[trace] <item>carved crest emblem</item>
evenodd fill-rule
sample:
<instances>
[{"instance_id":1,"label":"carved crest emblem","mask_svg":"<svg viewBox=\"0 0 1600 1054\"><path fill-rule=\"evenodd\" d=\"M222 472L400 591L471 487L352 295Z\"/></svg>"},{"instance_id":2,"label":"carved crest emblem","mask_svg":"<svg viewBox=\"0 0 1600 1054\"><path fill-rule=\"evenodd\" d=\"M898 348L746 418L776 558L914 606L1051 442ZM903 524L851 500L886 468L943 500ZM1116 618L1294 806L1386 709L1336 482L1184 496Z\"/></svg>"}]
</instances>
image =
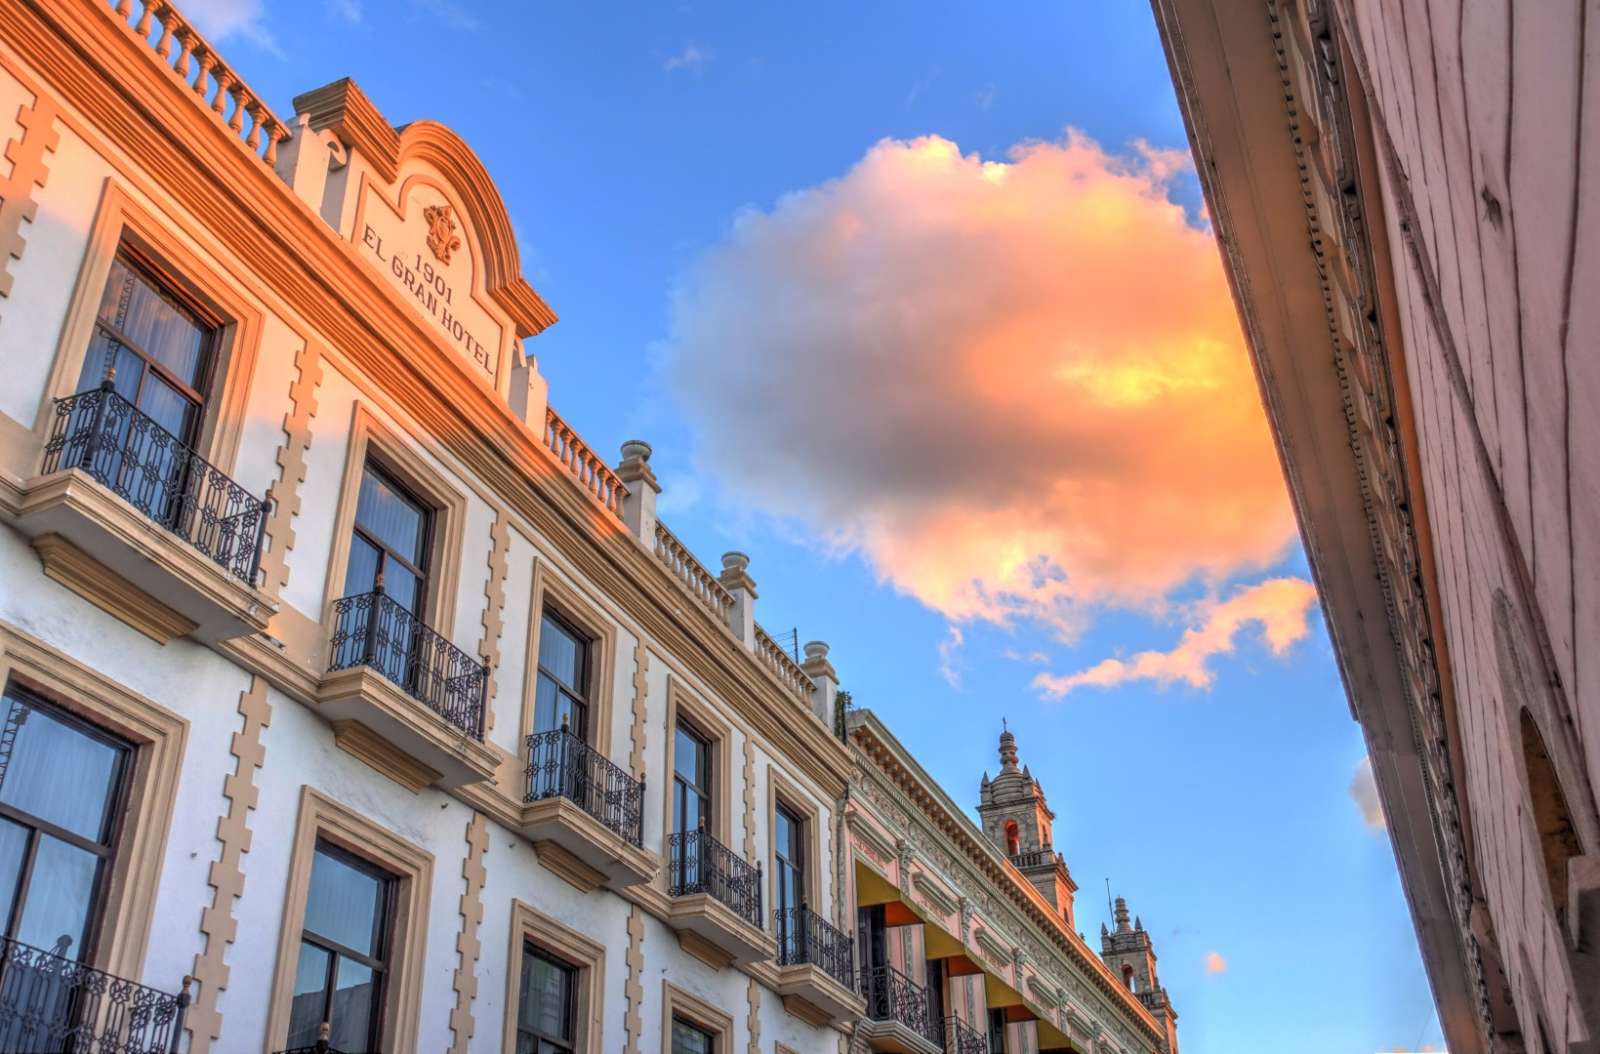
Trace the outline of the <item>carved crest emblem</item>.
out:
<instances>
[{"instance_id":1,"label":"carved crest emblem","mask_svg":"<svg viewBox=\"0 0 1600 1054\"><path fill-rule=\"evenodd\" d=\"M456 225L448 205L435 205L424 208L424 219L428 226L427 245L435 257L442 262L448 264L451 258L452 252L461 247L461 240L455 235Z\"/></svg>"}]
</instances>

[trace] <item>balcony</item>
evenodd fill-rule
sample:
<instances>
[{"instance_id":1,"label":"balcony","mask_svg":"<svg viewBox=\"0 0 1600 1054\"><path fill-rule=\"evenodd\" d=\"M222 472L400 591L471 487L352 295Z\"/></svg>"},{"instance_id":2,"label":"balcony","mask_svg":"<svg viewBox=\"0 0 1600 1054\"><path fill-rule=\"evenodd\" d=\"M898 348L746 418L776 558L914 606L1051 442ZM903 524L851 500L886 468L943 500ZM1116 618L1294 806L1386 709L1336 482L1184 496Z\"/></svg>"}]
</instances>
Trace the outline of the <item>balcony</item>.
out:
<instances>
[{"instance_id":1,"label":"balcony","mask_svg":"<svg viewBox=\"0 0 1600 1054\"><path fill-rule=\"evenodd\" d=\"M482 741L488 671L383 592L381 585L374 592L345 597L335 602L329 667L318 692L318 707L333 724L337 744L412 790L431 785L450 787L491 779L497 766L495 754Z\"/></svg>"},{"instance_id":2,"label":"balcony","mask_svg":"<svg viewBox=\"0 0 1600 1054\"><path fill-rule=\"evenodd\" d=\"M741 965L773 957L775 944L762 927L762 868L743 860L703 829L669 836L668 922L678 933L683 948L715 966Z\"/></svg>"},{"instance_id":3,"label":"balcony","mask_svg":"<svg viewBox=\"0 0 1600 1054\"><path fill-rule=\"evenodd\" d=\"M162 643L190 634L206 644L264 631L276 608L256 587L267 516L267 502L251 494L107 386L56 401L40 475L25 483L14 524L31 539L49 576Z\"/></svg>"},{"instance_id":4,"label":"balcony","mask_svg":"<svg viewBox=\"0 0 1600 1054\"><path fill-rule=\"evenodd\" d=\"M884 965L862 971L862 990L865 997L865 1012L857 1031L867 1040L870 1050L900 1054L941 1054L945 1049L944 1022L934 1015L925 989L891 966Z\"/></svg>"},{"instance_id":5,"label":"balcony","mask_svg":"<svg viewBox=\"0 0 1600 1054\"><path fill-rule=\"evenodd\" d=\"M645 883L653 877L659 859L642 849L643 784L565 728L531 735L527 739L524 804L521 826L545 866L585 892L605 884L617 888Z\"/></svg>"},{"instance_id":6,"label":"balcony","mask_svg":"<svg viewBox=\"0 0 1600 1054\"><path fill-rule=\"evenodd\" d=\"M856 989L853 940L818 914L803 906L774 913L777 948L778 981L776 989L790 1013L814 1025L840 1025L857 1020L863 1012L863 1002Z\"/></svg>"},{"instance_id":7,"label":"balcony","mask_svg":"<svg viewBox=\"0 0 1600 1054\"><path fill-rule=\"evenodd\" d=\"M0 938L0 1051L93 1051L105 1054L174 1054L178 1049L189 999L187 978L178 996L170 995L103 972L43 950L6 938Z\"/></svg>"},{"instance_id":8,"label":"balcony","mask_svg":"<svg viewBox=\"0 0 1600 1054\"><path fill-rule=\"evenodd\" d=\"M952 1016L945 1019L945 1054L990 1054L988 1041L984 1035L970 1025L956 1017Z\"/></svg>"}]
</instances>

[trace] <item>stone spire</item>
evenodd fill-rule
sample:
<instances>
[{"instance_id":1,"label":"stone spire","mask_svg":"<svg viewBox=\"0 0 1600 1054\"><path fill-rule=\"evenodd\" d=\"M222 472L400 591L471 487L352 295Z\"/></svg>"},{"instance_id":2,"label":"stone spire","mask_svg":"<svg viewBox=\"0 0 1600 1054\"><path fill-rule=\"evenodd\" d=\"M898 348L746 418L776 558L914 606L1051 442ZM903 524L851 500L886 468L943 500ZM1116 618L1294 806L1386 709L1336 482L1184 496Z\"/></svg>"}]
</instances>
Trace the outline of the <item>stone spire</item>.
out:
<instances>
[{"instance_id":1,"label":"stone spire","mask_svg":"<svg viewBox=\"0 0 1600 1054\"><path fill-rule=\"evenodd\" d=\"M1018 756L1015 737L1005 725L1003 720L1003 730L999 739L999 753L1002 773L1018 771Z\"/></svg>"},{"instance_id":2,"label":"stone spire","mask_svg":"<svg viewBox=\"0 0 1600 1054\"><path fill-rule=\"evenodd\" d=\"M986 772L979 785L980 801L978 808L982 827L991 842L1038 891L1059 910L1070 926L1072 922L1072 900L1076 887L1060 855L1054 850L1052 828L1054 814L1049 808L1042 786L1020 762L1016 738L1004 721L997 746L1002 769L991 781Z\"/></svg>"},{"instance_id":3,"label":"stone spire","mask_svg":"<svg viewBox=\"0 0 1600 1054\"><path fill-rule=\"evenodd\" d=\"M1130 913L1125 899L1119 895L1114 902L1114 930L1109 930L1102 924L1101 932L1102 958L1130 991L1135 993L1167 1033L1167 1054L1177 1054L1176 1020L1177 1014L1157 974L1157 960L1150 934L1142 927L1142 921L1130 922Z\"/></svg>"},{"instance_id":4,"label":"stone spire","mask_svg":"<svg viewBox=\"0 0 1600 1054\"><path fill-rule=\"evenodd\" d=\"M1121 933L1130 932L1130 914L1125 899L1119 895L1115 900L1115 912L1116 932Z\"/></svg>"}]
</instances>

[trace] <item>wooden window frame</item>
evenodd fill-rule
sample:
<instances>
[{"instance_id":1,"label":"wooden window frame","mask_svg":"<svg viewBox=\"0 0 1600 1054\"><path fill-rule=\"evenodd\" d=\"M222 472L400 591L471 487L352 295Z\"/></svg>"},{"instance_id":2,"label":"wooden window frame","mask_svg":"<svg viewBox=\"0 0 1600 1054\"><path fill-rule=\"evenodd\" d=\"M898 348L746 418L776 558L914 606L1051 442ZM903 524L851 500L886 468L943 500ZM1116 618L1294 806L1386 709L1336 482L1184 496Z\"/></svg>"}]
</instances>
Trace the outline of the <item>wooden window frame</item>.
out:
<instances>
[{"instance_id":1,"label":"wooden window frame","mask_svg":"<svg viewBox=\"0 0 1600 1054\"><path fill-rule=\"evenodd\" d=\"M709 1002L663 979L661 1031L661 1054L672 1054L671 1026L674 1018L679 1018L711 1034L714 1039L714 1054L735 1054L733 1017Z\"/></svg>"},{"instance_id":2,"label":"wooden window frame","mask_svg":"<svg viewBox=\"0 0 1600 1054\"><path fill-rule=\"evenodd\" d=\"M691 693L675 677L669 676L664 742L664 785L661 848L663 859L670 859L670 838L672 834L672 785L674 769L675 731L680 720L690 725L706 739L710 747L712 822L706 827L712 836L731 850L732 776L732 726Z\"/></svg>"},{"instance_id":3,"label":"wooden window frame","mask_svg":"<svg viewBox=\"0 0 1600 1054\"><path fill-rule=\"evenodd\" d=\"M41 450L53 425L53 401L73 394L92 340L100 302L114 259L125 249L139 265L200 314L216 321L211 338L209 375L202 393L204 400L199 432L193 441L196 452L224 473L233 473L245 422L246 403L263 332L263 313L250 298L255 292L202 259L194 249L136 201L112 177L106 179L34 424Z\"/></svg>"},{"instance_id":4,"label":"wooden window frame","mask_svg":"<svg viewBox=\"0 0 1600 1054\"><path fill-rule=\"evenodd\" d=\"M286 1037L316 843L323 841L394 876L380 1034L384 1050L405 1054L416 1049L422 975L424 966L433 863L431 854L308 786L303 786L301 792L263 1046L264 1051L280 1050Z\"/></svg>"},{"instance_id":5,"label":"wooden window frame","mask_svg":"<svg viewBox=\"0 0 1600 1054\"><path fill-rule=\"evenodd\" d=\"M189 726L187 721L148 699L129 690L67 654L0 623L0 686L14 680L19 686L57 708L125 741L134 749L123 789L123 809L110 868L101 891L99 926L89 962L94 967L123 978L143 979L145 958ZM181 978L151 978L155 986L175 991Z\"/></svg>"},{"instance_id":6,"label":"wooden window frame","mask_svg":"<svg viewBox=\"0 0 1600 1054\"><path fill-rule=\"evenodd\" d=\"M330 636L333 631L333 607L343 596L360 485L368 463L372 462L431 510L428 549L430 560L420 620L446 640L454 641L455 617L467 513L467 496L461 488L451 484L440 470L433 467L411 443L379 420L365 402L358 399L354 405L325 583L322 621Z\"/></svg>"},{"instance_id":7,"label":"wooden window frame","mask_svg":"<svg viewBox=\"0 0 1600 1054\"><path fill-rule=\"evenodd\" d=\"M605 979L605 947L521 900L512 899L510 937L506 974L506 998L503 1010L503 1051L516 1050L518 1006L522 948L528 942L578 968L578 981L574 995L574 1050L583 1054L602 1054L602 1039Z\"/></svg>"},{"instance_id":8,"label":"wooden window frame","mask_svg":"<svg viewBox=\"0 0 1600 1054\"><path fill-rule=\"evenodd\" d=\"M831 922L832 915L822 898L821 846L822 808L813 796L805 793L783 775L775 763L769 762L767 772L767 865L769 889L765 892L772 910L777 910L776 821L779 804L803 822L804 877L807 907L818 915Z\"/></svg>"},{"instance_id":9,"label":"wooden window frame","mask_svg":"<svg viewBox=\"0 0 1600 1054\"><path fill-rule=\"evenodd\" d=\"M556 572L545 558L535 555L532 582L530 615L525 655L521 713L519 720L518 756L523 756L528 736L532 733L538 674L538 648L544 613L548 609L572 630L589 640L589 686L587 744L613 761L611 749L613 738L612 719L618 646L618 633L615 621L607 617Z\"/></svg>"}]
</instances>

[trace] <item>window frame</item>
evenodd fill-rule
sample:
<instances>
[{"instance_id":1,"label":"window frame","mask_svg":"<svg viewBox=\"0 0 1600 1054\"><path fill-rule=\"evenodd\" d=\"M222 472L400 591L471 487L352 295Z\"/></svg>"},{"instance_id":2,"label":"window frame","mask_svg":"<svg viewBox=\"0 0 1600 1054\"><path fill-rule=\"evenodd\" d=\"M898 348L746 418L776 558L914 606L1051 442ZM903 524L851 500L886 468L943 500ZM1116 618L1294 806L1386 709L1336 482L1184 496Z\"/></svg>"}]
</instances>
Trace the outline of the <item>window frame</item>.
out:
<instances>
[{"instance_id":1,"label":"window frame","mask_svg":"<svg viewBox=\"0 0 1600 1054\"><path fill-rule=\"evenodd\" d=\"M322 626L332 636L335 603L344 596L357 502L366 464L372 463L430 511L429 564L424 602L415 617L443 638L454 642L456 607L467 513L467 497L461 486L450 483L443 468L434 466L418 447L422 441L403 437L379 420L367 402L359 398L354 403L324 587Z\"/></svg>"},{"instance_id":2,"label":"window frame","mask_svg":"<svg viewBox=\"0 0 1600 1054\"><path fill-rule=\"evenodd\" d=\"M406 1051L415 1049L420 1009L419 999L425 957L433 864L432 854L309 786L302 786L286 889L266 1025L267 1049L274 1049L287 1036L299 950L302 943L311 872L318 843L325 843L392 876L387 968L378 1031L386 1050Z\"/></svg>"},{"instance_id":3,"label":"window frame","mask_svg":"<svg viewBox=\"0 0 1600 1054\"><path fill-rule=\"evenodd\" d=\"M668 674L668 702L664 726L672 733L664 736L664 772L670 791L662 796L662 813L660 843L663 860L670 860L670 840L673 833L673 795L671 788L675 767L676 727L680 720L692 726L710 744L711 814L706 830L722 844L733 850L731 840L733 779L732 774L733 728L707 705L694 696L676 676Z\"/></svg>"},{"instance_id":4,"label":"window frame","mask_svg":"<svg viewBox=\"0 0 1600 1054\"><path fill-rule=\"evenodd\" d=\"M822 806L816 797L806 793L784 775L776 762L769 761L767 767L767 829L768 833L767 870L769 876L768 902L774 910L778 909L778 876L776 844L777 812L780 806L802 821L804 904L814 912L831 922L832 918L823 895L823 857L822 836L826 825Z\"/></svg>"},{"instance_id":5,"label":"window frame","mask_svg":"<svg viewBox=\"0 0 1600 1054\"><path fill-rule=\"evenodd\" d=\"M713 1041L712 1054L732 1054L734 1038L732 1016L703 999L663 979L662 983L661 1054L672 1054L672 1023L676 1018L709 1035Z\"/></svg>"},{"instance_id":6,"label":"window frame","mask_svg":"<svg viewBox=\"0 0 1600 1054\"><path fill-rule=\"evenodd\" d=\"M141 975L149 942L167 837L171 826L188 727L184 719L55 648L16 629L0 623L0 686L17 686L51 705L54 709L124 741L131 749L124 776L112 862L102 883L98 933L83 962L117 976L134 977Z\"/></svg>"},{"instance_id":7,"label":"window frame","mask_svg":"<svg viewBox=\"0 0 1600 1054\"><path fill-rule=\"evenodd\" d=\"M553 683L559 695L565 695L575 702L581 717L578 728L572 732L587 744L594 733L593 709L589 698L593 695L595 641L589 635L566 619L557 606L547 605L536 613L540 623L535 641L542 645L545 621L551 622L579 643L582 652L579 667L579 679L582 683L582 691L571 689L543 665L537 651L531 655L535 674L535 694L533 702L536 712L537 702L537 685L540 678L548 677Z\"/></svg>"},{"instance_id":8,"label":"window frame","mask_svg":"<svg viewBox=\"0 0 1600 1054\"><path fill-rule=\"evenodd\" d=\"M201 418L191 446L201 457L228 475L234 472L247 414L246 405L264 328L261 289L247 268L226 269L226 265L203 258L141 205L112 177L106 177L69 303L67 313L39 402L33 427L41 460L53 421L53 401L74 394L98 321L98 310L114 259L121 253L130 252L169 292L201 316L214 320L209 368Z\"/></svg>"},{"instance_id":9,"label":"window frame","mask_svg":"<svg viewBox=\"0 0 1600 1054\"><path fill-rule=\"evenodd\" d=\"M614 762L611 748L613 740L612 718L619 633L615 620L605 615L597 603L584 596L543 555L535 554L527 636L524 655L522 695L516 747L517 756L524 756L526 740L533 731L538 679L540 672L538 656L544 614L553 613L567 628L589 642L588 726L584 742Z\"/></svg>"},{"instance_id":10,"label":"window frame","mask_svg":"<svg viewBox=\"0 0 1600 1054\"><path fill-rule=\"evenodd\" d=\"M519 975L525 977L529 958L541 960L569 976L566 989L562 1014L569 1037L552 1036L536 1028L523 1027L520 1000L516 1009L515 1020L516 1037L519 1045L524 1035L530 1035L539 1044L545 1043L568 1048L563 1054L570 1054L574 1051L577 1032L577 989L580 982L581 968L568 962L563 958L549 951L535 941L524 939L519 966Z\"/></svg>"},{"instance_id":11,"label":"window frame","mask_svg":"<svg viewBox=\"0 0 1600 1054\"><path fill-rule=\"evenodd\" d=\"M579 974L573 991L574 1023L573 1050L578 1054L602 1054L606 947L519 899L512 899L507 958L505 1000L501 1016L503 1020L502 1050L515 1051L518 1030L521 949L530 944L573 966Z\"/></svg>"},{"instance_id":12,"label":"window frame","mask_svg":"<svg viewBox=\"0 0 1600 1054\"><path fill-rule=\"evenodd\" d=\"M350 959L373 969L377 983L377 1012L370 1023L365 1046L375 1051L381 1047L384 1039L382 1010L386 1000L393 927L394 889L397 877L360 856L319 837L314 844L312 866L314 870L316 855L320 853L379 879L381 900L374 917L375 943L383 954L375 958L309 929L302 917L300 945L309 943L330 954L329 973L324 990L324 1021L328 1020L329 1004L334 997L338 965L342 959Z\"/></svg>"},{"instance_id":13,"label":"window frame","mask_svg":"<svg viewBox=\"0 0 1600 1054\"><path fill-rule=\"evenodd\" d=\"M380 553L377 576L381 581L387 561L393 558L415 577L419 585L418 597L413 607L426 610L429 601L431 581L430 575L434 543L434 522L438 512L427 500L413 493L411 489L385 468L381 458L370 458L363 464L361 477L357 482L357 512L352 515L350 543L357 536ZM359 492L369 472L398 494L405 502L418 507L422 516L422 537L420 541L420 565L401 555L379 539L359 522ZM345 566L347 577L349 566L349 550L347 550ZM413 610L413 614L421 616L419 611Z\"/></svg>"}]
</instances>

